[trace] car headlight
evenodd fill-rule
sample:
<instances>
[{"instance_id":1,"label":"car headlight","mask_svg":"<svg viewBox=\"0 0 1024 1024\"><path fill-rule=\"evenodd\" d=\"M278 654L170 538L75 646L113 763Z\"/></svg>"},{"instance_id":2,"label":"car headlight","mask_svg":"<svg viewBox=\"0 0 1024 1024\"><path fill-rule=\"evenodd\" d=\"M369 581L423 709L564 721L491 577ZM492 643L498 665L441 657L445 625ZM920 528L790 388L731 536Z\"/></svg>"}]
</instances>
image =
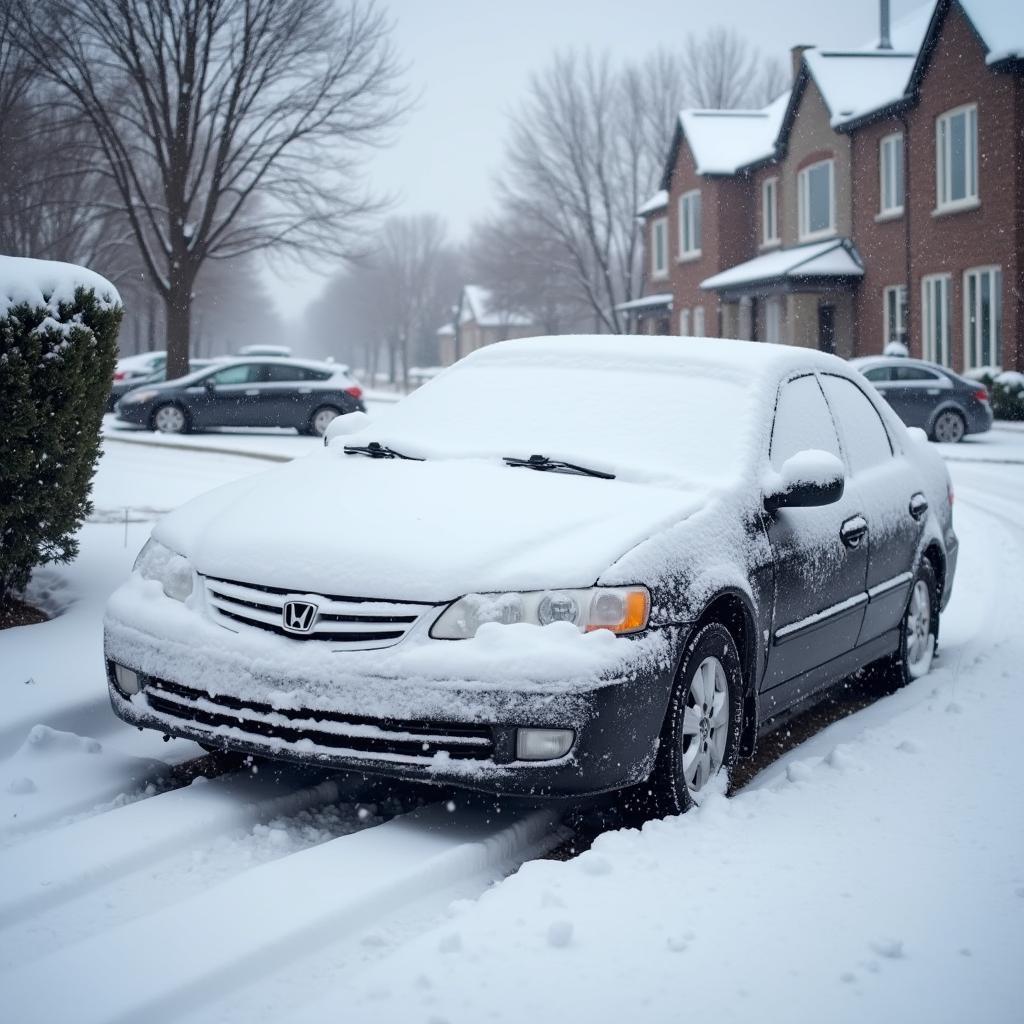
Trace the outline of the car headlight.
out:
<instances>
[{"instance_id":1,"label":"car headlight","mask_svg":"<svg viewBox=\"0 0 1024 1024\"><path fill-rule=\"evenodd\" d=\"M193 571L190 562L151 537L141 550L133 566L133 571L141 574L144 579L154 580L161 583L165 595L175 600L184 601L191 595L193 588Z\"/></svg>"},{"instance_id":2,"label":"car headlight","mask_svg":"<svg viewBox=\"0 0 1024 1024\"><path fill-rule=\"evenodd\" d=\"M546 626L554 622L570 622L583 633L605 628L619 635L637 632L647 627L650 608L650 594L644 586L622 588L604 587L567 590L493 594L471 594L456 600L443 611L430 630L430 636L436 639L469 639L486 623L510 624L523 622Z\"/></svg>"},{"instance_id":3,"label":"car headlight","mask_svg":"<svg viewBox=\"0 0 1024 1024\"><path fill-rule=\"evenodd\" d=\"M131 391L120 400L125 404L138 404L147 402L153 400L158 396L159 392L155 390L143 390L139 391Z\"/></svg>"}]
</instances>

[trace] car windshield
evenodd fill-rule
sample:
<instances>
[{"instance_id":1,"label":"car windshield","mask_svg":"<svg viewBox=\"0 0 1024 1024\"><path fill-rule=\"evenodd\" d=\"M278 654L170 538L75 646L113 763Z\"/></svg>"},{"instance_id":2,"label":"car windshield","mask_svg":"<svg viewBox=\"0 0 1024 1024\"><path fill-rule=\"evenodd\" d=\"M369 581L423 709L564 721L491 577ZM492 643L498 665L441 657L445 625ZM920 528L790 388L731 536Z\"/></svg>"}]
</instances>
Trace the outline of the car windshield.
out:
<instances>
[{"instance_id":1,"label":"car windshield","mask_svg":"<svg viewBox=\"0 0 1024 1024\"><path fill-rule=\"evenodd\" d=\"M478 365L469 361L432 380L400 403L381 413L364 433L369 438L414 456L430 458L529 458L532 454L576 463L632 481L703 482L734 477L747 462L755 401L743 380L642 368L636 364L598 369L551 365L538 360L536 365L518 360L515 365Z\"/></svg>"}]
</instances>

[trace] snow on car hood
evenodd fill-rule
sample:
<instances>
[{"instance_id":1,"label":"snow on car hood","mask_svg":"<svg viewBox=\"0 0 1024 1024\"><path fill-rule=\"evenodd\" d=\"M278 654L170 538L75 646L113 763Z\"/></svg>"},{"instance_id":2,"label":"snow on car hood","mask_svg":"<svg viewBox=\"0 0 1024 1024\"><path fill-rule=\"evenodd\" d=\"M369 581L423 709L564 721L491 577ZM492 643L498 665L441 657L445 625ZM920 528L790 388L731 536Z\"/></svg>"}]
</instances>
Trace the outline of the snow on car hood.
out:
<instances>
[{"instance_id":1,"label":"snow on car hood","mask_svg":"<svg viewBox=\"0 0 1024 1024\"><path fill-rule=\"evenodd\" d=\"M659 530L686 517L708 499L705 493L517 468L479 459L426 461L378 460L324 451L200 496L164 518L153 532L158 541L187 556L202 574L313 593L440 602L473 592L586 586L595 582L620 556Z\"/></svg>"}]
</instances>

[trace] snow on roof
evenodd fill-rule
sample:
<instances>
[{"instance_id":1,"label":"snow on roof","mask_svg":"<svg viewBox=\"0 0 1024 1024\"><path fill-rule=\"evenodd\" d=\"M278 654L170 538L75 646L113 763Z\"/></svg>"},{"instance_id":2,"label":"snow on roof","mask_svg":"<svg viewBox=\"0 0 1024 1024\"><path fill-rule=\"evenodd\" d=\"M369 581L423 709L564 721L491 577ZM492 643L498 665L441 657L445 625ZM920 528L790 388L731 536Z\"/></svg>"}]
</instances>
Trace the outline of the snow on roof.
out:
<instances>
[{"instance_id":1,"label":"snow on roof","mask_svg":"<svg viewBox=\"0 0 1024 1024\"><path fill-rule=\"evenodd\" d=\"M653 307L664 306L671 308L672 304L672 293L659 293L642 297L618 304L615 309L622 312Z\"/></svg>"},{"instance_id":2,"label":"snow on roof","mask_svg":"<svg viewBox=\"0 0 1024 1024\"><path fill-rule=\"evenodd\" d=\"M988 49L986 63L990 65L1010 58L1024 58L1024 16L1018 0L961 0L961 4Z\"/></svg>"},{"instance_id":3,"label":"snow on roof","mask_svg":"<svg viewBox=\"0 0 1024 1024\"><path fill-rule=\"evenodd\" d=\"M465 285L464 290L464 301L460 318L461 323L473 320L482 327L531 326L533 322L528 316L493 308L493 296L489 290L477 285Z\"/></svg>"},{"instance_id":4,"label":"snow on roof","mask_svg":"<svg viewBox=\"0 0 1024 1024\"><path fill-rule=\"evenodd\" d=\"M891 50L877 50L854 52L837 52L812 49L803 54L804 60L829 110L831 124L833 128L899 101L905 94L907 85L916 60L916 52L898 52Z\"/></svg>"},{"instance_id":5,"label":"snow on roof","mask_svg":"<svg viewBox=\"0 0 1024 1024\"><path fill-rule=\"evenodd\" d=\"M790 96L788 90L765 108L754 110L721 110L685 109L679 113L679 123L693 154L698 174L735 174L740 168L771 156Z\"/></svg>"},{"instance_id":6,"label":"snow on roof","mask_svg":"<svg viewBox=\"0 0 1024 1024\"><path fill-rule=\"evenodd\" d=\"M455 333L455 326L451 323L447 323L439 328L435 333L439 336L453 336Z\"/></svg>"},{"instance_id":7,"label":"snow on roof","mask_svg":"<svg viewBox=\"0 0 1024 1024\"><path fill-rule=\"evenodd\" d=\"M4 317L12 306L25 302L31 305L46 307L54 317L58 317L59 303L73 301L76 288L80 286L94 291L102 308L110 308L121 303L120 296L112 284L94 271L72 264L0 255L0 317Z\"/></svg>"},{"instance_id":8,"label":"snow on roof","mask_svg":"<svg viewBox=\"0 0 1024 1024\"><path fill-rule=\"evenodd\" d=\"M836 238L829 240L771 252L725 270L701 282L701 289L717 290L786 278L863 276L863 266L848 240Z\"/></svg>"},{"instance_id":9,"label":"snow on roof","mask_svg":"<svg viewBox=\"0 0 1024 1024\"><path fill-rule=\"evenodd\" d=\"M647 214L667 207L668 203L668 191L663 189L657 192L643 204L638 208L636 212L638 216L643 216Z\"/></svg>"}]
</instances>

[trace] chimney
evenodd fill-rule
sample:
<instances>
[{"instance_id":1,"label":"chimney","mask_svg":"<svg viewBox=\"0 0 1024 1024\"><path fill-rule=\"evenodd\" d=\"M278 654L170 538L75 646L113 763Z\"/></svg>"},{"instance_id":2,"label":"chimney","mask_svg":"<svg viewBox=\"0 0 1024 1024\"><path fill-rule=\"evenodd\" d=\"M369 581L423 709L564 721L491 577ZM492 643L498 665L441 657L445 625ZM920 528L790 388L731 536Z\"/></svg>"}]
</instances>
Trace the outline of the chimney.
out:
<instances>
[{"instance_id":1,"label":"chimney","mask_svg":"<svg viewBox=\"0 0 1024 1024\"><path fill-rule=\"evenodd\" d=\"M878 49L883 50L891 50L892 46L890 36L890 5L889 0L880 0L880 36Z\"/></svg>"},{"instance_id":2,"label":"chimney","mask_svg":"<svg viewBox=\"0 0 1024 1024\"><path fill-rule=\"evenodd\" d=\"M813 44L798 44L791 48L792 77L795 83L799 70L803 52L808 49L813 48Z\"/></svg>"}]
</instances>

